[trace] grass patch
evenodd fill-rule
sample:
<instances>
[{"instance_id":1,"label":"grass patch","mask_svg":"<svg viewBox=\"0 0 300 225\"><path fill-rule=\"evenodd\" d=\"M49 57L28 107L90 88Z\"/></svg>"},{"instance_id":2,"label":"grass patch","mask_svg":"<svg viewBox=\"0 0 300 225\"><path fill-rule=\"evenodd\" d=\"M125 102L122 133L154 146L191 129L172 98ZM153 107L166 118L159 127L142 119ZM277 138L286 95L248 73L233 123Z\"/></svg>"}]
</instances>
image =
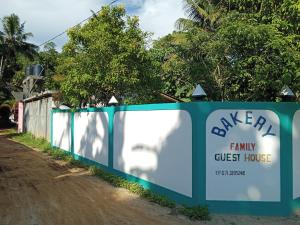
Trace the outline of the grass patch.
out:
<instances>
[{"instance_id":1,"label":"grass patch","mask_svg":"<svg viewBox=\"0 0 300 225\"><path fill-rule=\"evenodd\" d=\"M6 129L0 130L0 135L4 135L15 134L17 132L15 128L9 128L11 129Z\"/></svg>"},{"instance_id":2,"label":"grass patch","mask_svg":"<svg viewBox=\"0 0 300 225\"><path fill-rule=\"evenodd\" d=\"M142 197L150 201L158 204L165 207L174 208L177 204L173 201L164 196L157 194L150 190L146 189L141 185L137 183L129 181L116 175L110 173L102 170L94 166L91 166L90 169L93 173L95 175L99 177L113 185L113 186L118 187L124 188L128 190L133 193L137 194Z\"/></svg>"},{"instance_id":3,"label":"grass patch","mask_svg":"<svg viewBox=\"0 0 300 225\"><path fill-rule=\"evenodd\" d=\"M11 139L24 144L32 148L34 148L42 151L47 153L51 151L52 149L51 145L47 142L47 140L39 138L36 138L32 135L28 133L20 134L13 133L8 136L11 138Z\"/></svg>"},{"instance_id":4,"label":"grass patch","mask_svg":"<svg viewBox=\"0 0 300 225\"><path fill-rule=\"evenodd\" d=\"M191 207L185 206L179 210L180 213L186 216L192 220L209 220L211 219L209 213L208 208L205 206L197 206Z\"/></svg>"},{"instance_id":5,"label":"grass patch","mask_svg":"<svg viewBox=\"0 0 300 225\"><path fill-rule=\"evenodd\" d=\"M24 144L28 146L39 150L50 155L52 159L59 160L64 160L69 164L74 166L87 168L91 174L97 176L111 184L116 187L124 188L150 201L158 204L164 207L174 208L176 207L176 203L165 196L157 194L150 190L145 188L141 185L135 182L131 182L121 177L105 171L101 169L94 165L89 166L76 159L68 152L61 150L57 148L52 148L50 144L45 139L37 138L32 135L28 133L20 134L16 134L15 132L10 134L11 139ZM178 212L186 216L192 220L210 220L209 212L207 206L197 206L193 207L183 206L179 208Z\"/></svg>"}]
</instances>

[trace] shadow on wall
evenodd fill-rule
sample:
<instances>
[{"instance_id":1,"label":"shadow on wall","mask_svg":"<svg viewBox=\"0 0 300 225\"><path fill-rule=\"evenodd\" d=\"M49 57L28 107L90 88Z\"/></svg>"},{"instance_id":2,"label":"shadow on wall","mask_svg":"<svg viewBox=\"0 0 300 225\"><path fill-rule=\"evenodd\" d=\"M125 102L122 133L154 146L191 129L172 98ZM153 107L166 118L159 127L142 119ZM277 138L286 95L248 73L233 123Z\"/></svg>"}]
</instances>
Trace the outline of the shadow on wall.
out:
<instances>
[{"instance_id":1,"label":"shadow on wall","mask_svg":"<svg viewBox=\"0 0 300 225\"><path fill-rule=\"evenodd\" d=\"M187 196L192 196L192 122L188 111L178 110L133 111L115 113L114 144L114 168L128 174L133 175Z\"/></svg>"},{"instance_id":2,"label":"shadow on wall","mask_svg":"<svg viewBox=\"0 0 300 225\"><path fill-rule=\"evenodd\" d=\"M101 164L108 165L108 114L105 112L81 112L79 113L75 113L74 120L74 153L75 153L88 159L92 160Z\"/></svg>"},{"instance_id":3,"label":"shadow on wall","mask_svg":"<svg viewBox=\"0 0 300 225\"><path fill-rule=\"evenodd\" d=\"M61 112L63 113L56 112L54 113L53 114L53 145L64 150L69 151L71 150L71 113L67 112ZM67 119L66 121L62 121L65 119L64 117L61 122L58 117L58 121L55 121L56 116L61 116L62 114L65 118L66 115L67 113ZM59 138L57 142L56 138L59 137Z\"/></svg>"}]
</instances>

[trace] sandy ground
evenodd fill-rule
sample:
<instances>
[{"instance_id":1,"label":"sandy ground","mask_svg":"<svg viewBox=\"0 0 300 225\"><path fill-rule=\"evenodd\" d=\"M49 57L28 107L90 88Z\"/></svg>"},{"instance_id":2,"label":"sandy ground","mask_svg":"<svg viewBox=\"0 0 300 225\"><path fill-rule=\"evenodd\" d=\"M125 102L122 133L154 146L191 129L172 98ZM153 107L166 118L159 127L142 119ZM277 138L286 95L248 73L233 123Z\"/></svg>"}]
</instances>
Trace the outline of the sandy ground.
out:
<instances>
[{"instance_id":1,"label":"sandy ground","mask_svg":"<svg viewBox=\"0 0 300 225\"><path fill-rule=\"evenodd\" d=\"M275 225L300 224L300 219L296 217L286 218L262 217L212 215L212 221L192 221L182 216L172 214L170 209L164 208L140 198L124 189L116 188L96 177L90 175L85 169L70 167L61 162L52 160L46 155L9 140L4 136L0 136L0 225L95 225L145 225L149 224L162 225L182 225L211 224L238 225L269 224Z\"/></svg>"}]
</instances>

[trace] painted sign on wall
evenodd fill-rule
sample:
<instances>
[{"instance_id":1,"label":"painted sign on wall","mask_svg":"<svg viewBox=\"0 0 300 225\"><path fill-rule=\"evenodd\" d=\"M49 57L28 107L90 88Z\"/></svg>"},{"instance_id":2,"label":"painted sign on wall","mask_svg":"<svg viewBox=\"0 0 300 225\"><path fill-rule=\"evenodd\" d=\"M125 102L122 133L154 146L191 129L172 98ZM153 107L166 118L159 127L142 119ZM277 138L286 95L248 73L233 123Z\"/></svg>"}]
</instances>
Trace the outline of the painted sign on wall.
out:
<instances>
[{"instance_id":1,"label":"painted sign on wall","mask_svg":"<svg viewBox=\"0 0 300 225\"><path fill-rule=\"evenodd\" d=\"M217 110L210 114L206 122L206 200L247 201L280 201L280 143L279 118L275 113L269 110L242 110Z\"/></svg>"}]
</instances>

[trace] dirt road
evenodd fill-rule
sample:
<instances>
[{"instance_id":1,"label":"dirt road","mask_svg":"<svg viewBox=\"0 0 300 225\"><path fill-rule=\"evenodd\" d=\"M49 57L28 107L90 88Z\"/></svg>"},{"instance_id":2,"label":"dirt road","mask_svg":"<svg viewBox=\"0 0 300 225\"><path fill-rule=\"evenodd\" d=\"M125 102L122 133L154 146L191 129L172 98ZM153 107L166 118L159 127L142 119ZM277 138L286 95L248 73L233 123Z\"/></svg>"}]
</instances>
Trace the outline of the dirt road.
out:
<instances>
[{"instance_id":1,"label":"dirt road","mask_svg":"<svg viewBox=\"0 0 300 225\"><path fill-rule=\"evenodd\" d=\"M79 168L72 168L57 161L52 160L46 155L9 140L5 136L0 136L0 225L95 225L123 225L127 224L138 225L145 225L150 224L161 225L212 224L299 224L298 219L246 217L218 216L213 216L213 220L208 222L191 221L182 216L170 215L170 209L161 207L140 198L136 195L130 193L126 190L113 187L107 183L96 177L90 176L86 170Z\"/></svg>"},{"instance_id":2,"label":"dirt road","mask_svg":"<svg viewBox=\"0 0 300 225\"><path fill-rule=\"evenodd\" d=\"M52 160L47 156L0 136L0 224L16 224L25 225L30 224L77 225L110 224L108 225L135 224L189 224L190 222L184 218L177 218L168 214L170 210L145 201L123 189L115 188L100 179L96 177L90 176L86 170L79 168L71 168L56 161Z\"/></svg>"}]
</instances>

